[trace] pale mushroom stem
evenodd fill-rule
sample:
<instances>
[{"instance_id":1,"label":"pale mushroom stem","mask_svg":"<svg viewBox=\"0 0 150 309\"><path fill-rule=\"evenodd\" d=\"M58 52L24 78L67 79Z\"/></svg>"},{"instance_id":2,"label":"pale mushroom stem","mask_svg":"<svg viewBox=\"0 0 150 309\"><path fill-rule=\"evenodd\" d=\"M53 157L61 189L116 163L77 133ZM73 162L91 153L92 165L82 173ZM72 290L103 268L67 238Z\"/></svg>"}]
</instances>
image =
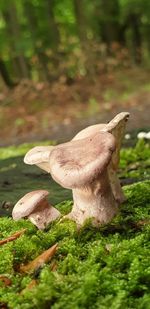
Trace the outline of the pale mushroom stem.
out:
<instances>
[{"instance_id":1,"label":"pale mushroom stem","mask_svg":"<svg viewBox=\"0 0 150 309\"><path fill-rule=\"evenodd\" d=\"M57 209L50 205L49 206L49 202L45 199L45 200L41 202L41 203L33 213L28 216L29 220L39 228L37 229L39 229L43 230L51 221L56 220L59 216L60 218L60 213Z\"/></svg>"},{"instance_id":2,"label":"pale mushroom stem","mask_svg":"<svg viewBox=\"0 0 150 309\"><path fill-rule=\"evenodd\" d=\"M112 191L116 201L119 205L125 201L126 199L126 198L123 191L121 186L120 181L116 173L116 170L113 170L113 169L110 164L108 171L109 177L111 183Z\"/></svg>"},{"instance_id":3,"label":"pale mushroom stem","mask_svg":"<svg viewBox=\"0 0 150 309\"><path fill-rule=\"evenodd\" d=\"M126 200L126 198L121 187L119 179L117 175L118 168L120 159L120 151L123 138L125 129L126 123L129 117L129 113L119 113L114 119L108 123L107 128L107 130L113 134L116 140L116 149L113 154L112 157L112 159L109 165L108 170L109 177L111 184L113 193L116 201L120 204Z\"/></svg>"},{"instance_id":4,"label":"pale mushroom stem","mask_svg":"<svg viewBox=\"0 0 150 309\"><path fill-rule=\"evenodd\" d=\"M74 204L71 212L65 217L73 220L77 223L78 227L82 226L87 219L91 219L94 226L98 226L110 222L113 217L115 216L118 211L118 207L113 194L108 178L107 171L103 173L97 179L88 186L77 189L73 189L73 196Z\"/></svg>"},{"instance_id":5,"label":"pale mushroom stem","mask_svg":"<svg viewBox=\"0 0 150 309\"><path fill-rule=\"evenodd\" d=\"M115 138L116 142L116 147L115 151L114 151L110 162L108 168L108 173L114 196L118 204L120 204L126 200L126 197L125 197L118 178L117 173L119 164L120 156L120 150L122 142L124 135L126 123L127 122L129 117L129 113L127 112L122 112L115 116L109 123L105 124L98 124L91 126L88 127L79 132L73 139L74 140L80 140L86 138L95 134L98 132L108 132L112 134Z\"/></svg>"}]
</instances>

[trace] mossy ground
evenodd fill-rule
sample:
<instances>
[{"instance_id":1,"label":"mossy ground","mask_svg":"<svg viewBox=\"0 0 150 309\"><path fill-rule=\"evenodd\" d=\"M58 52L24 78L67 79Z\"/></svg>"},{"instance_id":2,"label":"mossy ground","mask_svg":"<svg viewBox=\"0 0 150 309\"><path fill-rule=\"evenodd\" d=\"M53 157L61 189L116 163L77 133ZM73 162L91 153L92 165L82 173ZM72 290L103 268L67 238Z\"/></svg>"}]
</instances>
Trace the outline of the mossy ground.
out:
<instances>
[{"instance_id":1,"label":"mossy ground","mask_svg":"<svg viewBox=\"0 0 150 309\"><path fill-rule=\"evenodd\" d=\"M150 226L147 221L150 217L150 201L148 161L150 152L149 147L142 142L139 142L135 149L127 149L122 151L120 169L120 174L123 179L127 177L136 181L145 179L144 181L123 187L128 200L121 206L120 213L111 223L98 229L92 227L89 222L78 232L75 225L72 221L56 222L48 227L46 231L38 231L30 222L23 220L15 222L10 217L2 217L0 220L0 234L1 240L6 237L23 228L27 228L25 234L16 240L0 247L0 273L11 279L11 285L6 287L4 283L0 281L0 302L3 307L7 304L8 308L19 309L37 308L42 309L52 308L54 309L63 308L68 309L87 308L94 309L98 308L103 309L111 308L114 309L127 308L150 309L150 263L149 259L150 247L149 243L150 237ZM3 150L3 159L1 165L2 172L1 184L4 179L11 182L9 192L2 186L2 199L14 203L25 193L38 188L49 189L49 178L39 170L35 168L29 169L21 163L21 157L13 157L7 153L7 159L10 164L16 164L14 173L11 168L6 170L8 163L5 158L5 150ZM21 274L18 267L21 263L27 263L36 257L57 242L59 247L52 261L51 261L41 269L31 275ZM63 213L67 213L71 207L71 201L67 201L62 203L57 204L57 208ZM58 201L65 200L63 189L57 196L57 190L51 181L53 195L56 194ZM34 277L38 283L34 287L25 289ZM55 270L51 267L55 263ZM20 172L20 166L24 172ZM136 172L133 177L133 171ZM17 183L13 184L16 179Z\"/></svg>"}]
</instances>

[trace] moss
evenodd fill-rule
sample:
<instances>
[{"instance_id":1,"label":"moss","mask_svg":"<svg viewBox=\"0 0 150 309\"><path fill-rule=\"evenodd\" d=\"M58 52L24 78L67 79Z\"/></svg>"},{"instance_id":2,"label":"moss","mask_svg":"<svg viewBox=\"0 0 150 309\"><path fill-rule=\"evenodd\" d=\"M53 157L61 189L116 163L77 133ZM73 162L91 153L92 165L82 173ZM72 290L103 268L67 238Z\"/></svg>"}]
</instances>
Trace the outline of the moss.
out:
<instances>
[{"instance_id":1,"label":"moss","mask_svg":"<svg viewBox=\"0 0 150 309\"><path fill-rule=\"evenodd\" d=\"M120 178L125 178L137 180L141 179L141 180L145 179L149 179L150 175L150 149L149 144L144 142L144 140L139 140L135 147L133 148L122 149L121 151L120 168Z\"/></svg>"},{"instance_id":2,"label":"moss","mask_svg":"<svg viewBox=\"0 0 150 309\"><path fill-rule=\"evenodd\" d=\"M46 142L41 141L43 142L33 143L25 143L17 146L1 147L0 152L0 159L5 159L12 158L25 155L27 151L31 149L32 147L39 146L39 144L44 146L49 145L54 145L57 143L54 141L44 141Z\"/></svg>"},{"instance_id":3,"label":"moss","mask_svg":"<svg viewBox=\"0 0 150 309\"><path fill-rule=\"evenodd\" d=\"M26 308L51 308L55 309L62 308L106 308L110 307L115 309L120 308L139 308L148 309L150 300L149 294L150 278L149 247L150 229L149 225L138 225L139 220L149 219L148 212L150 208L149 189L150 181L146 181L123 188L129 200L123 204L119 215L109 224L98 229L91 227L89 222L78 232L74 223L68 220L51 224L45 232L37 230L30 222L23 220L15 222L10 218L0 218L0 236L4 238L22 228L27 228L27 232L22 236L16 240L1 247L0 258L1 262L0 267L0 273L11 276L12 286L6 287L1 283L0 292L0 299L2 303L8 304L8 307L17 309ZM41 271L31 276L20 274L17 270L17 265L23 262L27 262L31 260L56 242L59 242L59 248L54 258L57 268L53 273L49 264L45 265ZM37 280L37 285L31 289L26 289L24 293L20 293L30 282L35 275ZM66 203L66 208L68 208L68 203ZM65 208L65 202L62 206Z\"/></svg>"},{"instance_id":4,"label":"moss","mask_svg":"<svg viewBox=\"0 0 150 309\"><path fill-rule=\"evenodd\" d=\"M130 308L148 309L150 301L150 273L149 250L150 226L143 223L150 219L149 213L150 209L149 180L123 187L128 200L121 206L119 215L109 224L97 229L91 226L90 222L86 222L84 227L78 232L74 222L67 220L51 223L45 231L38 231L29 221L21 220L17 222L8 217L0 218L0 238L2 239L26 227L26 233L16 240L0 247L0 274L4 274L11 279L12 283L8 288L0 281L0 304L7 304L8 308L16 309L47 308L57 309L62 308L68 309L87 308L94 309L99 308L104 309L111 308L115 309ZM22 161L22 156L30 147L26 145L18 148L3 149L0 163L1 177L0 181L1 189L1 201L5 200L14 203L25 193L38 188L48 189L50 193L50 201L55 197L56 207L64 214L68 213L72 206L72 201L68 200L71 196L69 191L62 189L37 168L24 165ZM149 175L149 164L150 150L148 145L141 140L135 148L123 149L121 153L120 176L124 179L147 179ZM57 242L59 243L59 248L52 261L37 272L29 276L29 275L19 273L19 265L30 261ZM37 285L31 289L24 290L34 277L37 281ZM51 271L51 262L56 265L55 271ZM6 215L7 211L0 209L1 213Z\"/></svg>"},{"instance_id":5,"label":"moss","mask_svg":"<svg viewBox=\"0 0 150 309\"><path fill-rule=\"evenodd\" d=\"M126 167L128 164L133 163L144 160L148 160L148 163L150 158L149 156L150 152L150 148L148 143L145 143L145 141L141 139L142 140L139 140L134 148L130 148L124 149L121 150L121 155L120 166L122 167Z\"/></svg>"}]
</instances>

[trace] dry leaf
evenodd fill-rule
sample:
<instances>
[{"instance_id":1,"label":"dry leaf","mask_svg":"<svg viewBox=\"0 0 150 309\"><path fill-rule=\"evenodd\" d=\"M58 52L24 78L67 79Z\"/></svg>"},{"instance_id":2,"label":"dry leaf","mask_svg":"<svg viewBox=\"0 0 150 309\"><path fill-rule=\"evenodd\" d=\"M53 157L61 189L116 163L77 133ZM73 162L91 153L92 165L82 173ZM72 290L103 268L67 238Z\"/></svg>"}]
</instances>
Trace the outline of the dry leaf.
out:
<instances>
[{"instance_id":1,"label":"dry leaf","mask_svg":"<svg viewBox=\"0 0 150 309\"><path fill-rule=\"evenodd\" d=\"M6 304L2 302L0 302L0 309L8 309L7 304Z\"/></svg>"},{"instance_id":2,"label":"dry leaf","mask_svg":"<svg viewBox=\"0 0 150 309\"><path fill-rule=\"evenodd\" d=\"M8 237L6 239L0 240L0 245L6 244L8 242L15 240L23 234L27 229L22 229L24 230L19 231Z\"/></svg>"},{"instance_id":3,"label":"dry leaf","mask_svg":"<svg viewBox=\"0 0 150 309\"><path fill-rule=\"evenodd\" d=\"M30 290L37 285L37 281L34 279L32 280L31 281L26 287L26 288L23 289L20 294L23 294L25 291Z\"/></svg>"},{"instance_id":4,"label":"dry leaf","mask_svg":"<svg viewBox=\"0 0 150 309\"><path fill-rule=\"evenodd\" d=\"M29 272L29 273L34 271L41 267L42 266L46 263L52 258L56 251L58 247L58 244L53 245L52 247L45 251L40 255L26 265L24 265L20 266L20 271L23 272Z\"/></svg>"},{"instance_id":5,"label":"dry leaf","mask_svg":"<svg viewBox=\"0 0 150 309\"><path fill-rule=\"evenodd\" d=\"M3 282L5 286L9 286L13 283L12 282L8 277L4 275L0 275L0 281L2 281Z\"/></svg>"},{"instance_id":6,"label":"dry leaf","mask_svg":"<svg viewBox=\"0 0 150 309\"><path fill-rule=\"evenodd\" d=\"M143 219L145 220L141 220L137 222L138 227L139 226L142 226L148 224L150 224L150 219Z\"/></svg>"},{"instance_id":7,"label":"dry leaf","mask_svg":"<svg viewBox=\"0 0 150 309\"><path fill-rule=\"evenodd\" d=\"M52 272L56 271L58 265L57 265L56 261L53 261L51 265L51 267L50 267Z\"/></svg>"},{"instance_id":8,"label":"dry leaf","mask_svg":"<svg viewBox=\"0 0 150 309\"><path fill-rule=\"evenodd\" d=\"M108 252L111 252L112 246L112 244L106 244L105 247Z\"/></svg>"}]
</instances>

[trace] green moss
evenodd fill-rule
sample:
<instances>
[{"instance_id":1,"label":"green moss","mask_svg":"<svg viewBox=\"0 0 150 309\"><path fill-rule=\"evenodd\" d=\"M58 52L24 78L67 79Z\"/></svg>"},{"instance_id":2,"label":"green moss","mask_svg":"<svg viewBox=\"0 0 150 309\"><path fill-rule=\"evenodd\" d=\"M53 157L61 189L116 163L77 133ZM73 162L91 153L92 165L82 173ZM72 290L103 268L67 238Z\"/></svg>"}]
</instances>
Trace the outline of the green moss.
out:
<instances>
[{"instance_id":1,"label":"green moss","mask_svg":"<svg viewBox=\"0 0 150 309\"><path fill-rule=\"evenodd\" d=\"M46 231L38 231L29 221L21 220L17 222L8 217L0 218L0 238L3 239L19 230L26 228L27 230L21 237L0 247L0 274L4 274L11 279L12 285L7 287L0 281L0 303L8 304L8 308L17 309L33 308L44 309L50 308L55 309L63 308L68 309L86 308L95 309L106 309L110 308L117 309L128 308L149 309L150 297L150 266L149 257L150 247L149 243L150 235L150 225L139 223L150 219L150 198L149 189L150 181L147 180L123 187L128 200L121 206L119 215L109 224L97 229L91 226L90 222L86 222L84 227L78 232L74 222L67 220L61 222L57 221L49 225ZM2 149L0 156L0 166L1 176L0 181L1 191L0 202L7 201L13 204L27 192L37 189L48 189L50 193L49 201L55 204L62 214L68 213L72 206L71 195L70 191L62 189L37 167L25 166L22 155L33 145L21 146ZM120 176L124 179L148 179L150 174L149 167L150 150L148 145L141 141L135 147L121 150ZM19 264L29 262L56 242L59 244L59 248L53 259L57 267L55 271L51 271L50 263L32 275L20 274L18 270ZM19 293L27 287L34 277L37 281L37 285L31 289L26 289L23 293ZM0 213L4 215L12 213L6 211L1 208Z\"/></svg>"},{"instance_id":2,"label":"green moss","mask_svg":"<svg viewBox=\"0 0 150 309\"><path fill-rule=\"evenodd\" d=\"M22 228L27 228L27 232L15 241L6 244L1 247L0 256L0 273L11 277L13 285L6 287L1 283L0 290L0 301L8 304L9 308L21 309L28 308L51 308L55 309L62 308L105 308L135 308L148 309L150 300L149 294L150 278L149 246L150 228L148 224L142 225L138 225L139 221L150 218L148 211L150 210L149 181L145 181L124 188L128 201L122 205L119 215L109 224L96 229L88 223L78 232L74 223L68 220L51 224L45 232L37 230L30 222L23 220L15 222L10 218L0 218L0 228L1 238L5 238L16 231ZM17 271L17 265L23 262L28 262L58 241L59 248L54 258L57 268L53 273L49 264L44 266L40 272L31 276L19 274ZM37 286L33 287L32 290L26 289L21 295L20 293L29 283L32 279L34 275L37 279ZM65 203L63 203L64 211L65 212ZM66 207L68 210L68 203L66 203Z\"/></svg>"},{"instance_id":3,"label":"green moss","mask_svg":"<svg viewBox=\"0 0 150 309\"><path fill-rule=\"evenodd\" d=\"M149 163L150 157L150 148L148 143L146 144L143 139L139 140L134 148L130 148L124 149L121 150L121 154L120 167L126 167L128 164L133 163L144 160L148 160Z\"/></svg>"},{"instance_id":4,"label":"green moss","mask_svg":"<svg viewBox=\"0 0 150 309\"><path fill-rule=\"evenodd\" d=\"M31 149L32 147L39 146L39 144L42 145L46 146L47 145L54 145L57 143L53 141L44 141L46 142L41 141L43 142L31 143L25 143L17 146L1 147L0 150L0 159L5 159L12 158L25 155L27 151Z\"/></svg>"},{"instance_id":5,"label":"green moss","mask_svg":"<svg viewBox=\"0 0 150 309\"><path fill-rule=\"evenodd\" d=\"M137 180L141 179L141 180L150 178L150 148L148 143L146 144L143 140L139 140L139 141L134 148L130 148L124 149L121 150L120 167L120 177L123 178L131 178L135 180L137 179Z\"/></svg>"}]
</instances>

